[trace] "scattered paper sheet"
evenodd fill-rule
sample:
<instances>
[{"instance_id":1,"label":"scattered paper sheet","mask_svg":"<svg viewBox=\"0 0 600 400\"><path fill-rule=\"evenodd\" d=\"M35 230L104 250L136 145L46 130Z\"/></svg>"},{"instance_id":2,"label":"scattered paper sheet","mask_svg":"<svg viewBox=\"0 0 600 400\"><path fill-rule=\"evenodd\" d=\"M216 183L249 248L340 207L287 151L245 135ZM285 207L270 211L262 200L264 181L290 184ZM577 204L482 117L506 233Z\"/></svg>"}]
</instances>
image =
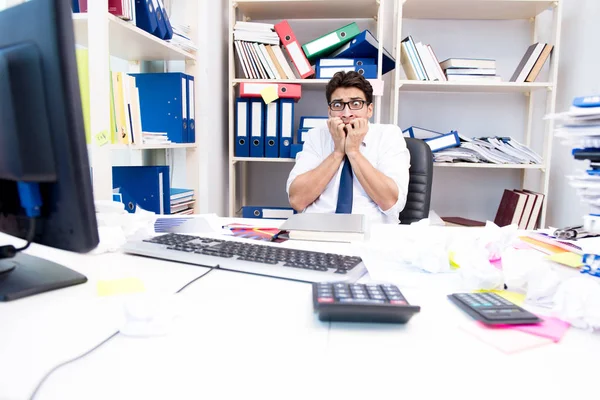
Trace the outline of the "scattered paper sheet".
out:
<instances>
[{"instance_id":1,"label":"scattered paper sheet","mask_svg":"<svg viewBox=\"0 0 600 400\"><path fill-rule=\"evenodd\" d=\"M476 337L483 342L501 351L506 354L512 354L545 345L552 344L553 340L512 329L497 329L488 327L475 320L460 326L462 330Z\"/></svg>"},{"instance_id":2,"label":"scattered paper sheet","mask_svg":"<svg viewBox=\"0 0 600 400\"><path fill-rule=\"evenodd\" d=\"M123 279L107 280L97 281L97 292L99 296L109 296L121 294L137 293L144 292L145 288L143 283L140 279L136 278L121 278Z\"/></svg>"},{"instance_id":3,"label":"scattered paper sheet","mask_svg":"<svg viewBox=\"0 0 600 400\"><path fill-rule=\"evenodd\" d=\"M582 260L583 256L582 255L570 252L563 253L559 253L553 254L546 258L550 260L573 268L578 268L584 265Z\"/></svg>"}]
</instances>

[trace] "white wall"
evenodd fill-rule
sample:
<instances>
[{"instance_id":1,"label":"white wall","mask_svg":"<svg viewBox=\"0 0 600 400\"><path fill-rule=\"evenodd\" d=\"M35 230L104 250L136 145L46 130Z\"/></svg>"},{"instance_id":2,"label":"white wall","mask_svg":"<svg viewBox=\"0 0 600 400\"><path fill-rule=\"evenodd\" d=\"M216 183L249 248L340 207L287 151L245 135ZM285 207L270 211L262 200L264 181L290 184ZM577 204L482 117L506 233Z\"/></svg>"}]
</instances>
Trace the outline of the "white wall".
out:
<instances>
[{"instance_id":1,"label":"white wall","mask_svg":"<svg viewBox=\"0 0 600 400\"><path fill-rule=\"evenodd\" d=\"M562 36L557 97L557 111L564 111L568 109L574 97L595 94L600 94L600 54L597 42L600 35L600 2L596 0L565 0L563 9ZM576 225L582 223L582 216L588 213L588 208L581 204L573 189L566 182L565 175L574 174L576 170L585 168L585 162L573 160L569 149L556 140L554 144L550 190L548 208L548 223L554 226Z\"/></svg>"}]
</instances>

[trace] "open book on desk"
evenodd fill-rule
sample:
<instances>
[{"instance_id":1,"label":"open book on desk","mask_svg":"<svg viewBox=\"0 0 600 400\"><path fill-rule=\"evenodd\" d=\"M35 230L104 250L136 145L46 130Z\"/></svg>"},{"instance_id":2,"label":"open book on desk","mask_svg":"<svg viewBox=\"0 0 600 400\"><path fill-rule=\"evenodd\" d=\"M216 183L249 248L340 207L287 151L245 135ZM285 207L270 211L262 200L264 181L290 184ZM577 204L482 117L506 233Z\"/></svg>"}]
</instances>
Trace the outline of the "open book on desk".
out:
<instances>
[{"instance_id":1,"label":"open book on desk","mask_svg":"<svg viewBox=\"0 0 600 400\"><path fill-rule=\"evenodd\" d=\"M291 216L281 225L280 231L275 237L296 240L322 241L335 242L344 242L361 241L366 239L367 228L366 227L367 222L365 215L355 214L333 214L311 213L300 213Z\"/></svg>"}]
</instances>

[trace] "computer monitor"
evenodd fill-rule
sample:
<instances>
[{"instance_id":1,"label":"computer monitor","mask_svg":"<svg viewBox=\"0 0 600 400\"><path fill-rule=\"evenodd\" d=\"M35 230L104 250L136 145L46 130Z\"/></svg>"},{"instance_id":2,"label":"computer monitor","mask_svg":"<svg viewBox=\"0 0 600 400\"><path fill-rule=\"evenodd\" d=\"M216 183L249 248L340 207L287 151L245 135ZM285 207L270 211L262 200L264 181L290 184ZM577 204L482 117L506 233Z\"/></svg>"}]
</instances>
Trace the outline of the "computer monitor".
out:
<instances>
[{"instance_id":1,"label":"computer monitor","mask_svg":"<svg viewBox=\"0 0 600 400\"><path fill-rule=\"evenodd\" d=\"M28 240L27 245L16 249L0 240L0 300L6 301L86 282L84 275L60 265L22 252L31 242L75 252L88 252L97 246L99 240L93 198L78 80L71 2L64 0L32 0L0 12L0 232Z\"/></svg>"}]
</instances>

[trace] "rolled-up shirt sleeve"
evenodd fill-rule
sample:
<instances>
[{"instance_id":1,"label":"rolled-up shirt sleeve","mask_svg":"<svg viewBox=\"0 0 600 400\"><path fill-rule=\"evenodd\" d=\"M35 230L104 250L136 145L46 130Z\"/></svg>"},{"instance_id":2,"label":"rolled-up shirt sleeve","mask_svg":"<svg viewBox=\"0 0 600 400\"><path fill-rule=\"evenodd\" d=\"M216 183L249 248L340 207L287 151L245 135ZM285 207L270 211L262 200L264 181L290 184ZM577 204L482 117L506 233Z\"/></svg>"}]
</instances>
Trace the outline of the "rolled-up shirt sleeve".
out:
<instances>
[{"instance_id":1,"label":"rolled-up shirt sleeve","mask_svg":"<svg viewBox=\"0 0 600 400\"><path fill-rule=\"evenodd\" d=\"M380 210L388 216L398 218L399 214L404 208L406 204L409 181L410 155L406 145L406 142L399 127L390 125L390 128L383 135L380 151L382 152L377 167L378 170L395 182L398 188L398 198L395 204L389 210Z\"/></svg>"},{"instance_id":2,"label":"rolled-up shirt sleeve","mask_svg":"<svg viewBox=\"0 0 600 400\"><path fill-rule=\"evenodd\" d=\"M304 134L304 142L302 151L297 154L295 164L289 175L286 186L286 190L289 199L289 193L290 187L293 182L298 176L314 169L320 165L323 160L322 144L320 138L320 132L319 128L315 128Z\"/></svg>"}]
</instances>

